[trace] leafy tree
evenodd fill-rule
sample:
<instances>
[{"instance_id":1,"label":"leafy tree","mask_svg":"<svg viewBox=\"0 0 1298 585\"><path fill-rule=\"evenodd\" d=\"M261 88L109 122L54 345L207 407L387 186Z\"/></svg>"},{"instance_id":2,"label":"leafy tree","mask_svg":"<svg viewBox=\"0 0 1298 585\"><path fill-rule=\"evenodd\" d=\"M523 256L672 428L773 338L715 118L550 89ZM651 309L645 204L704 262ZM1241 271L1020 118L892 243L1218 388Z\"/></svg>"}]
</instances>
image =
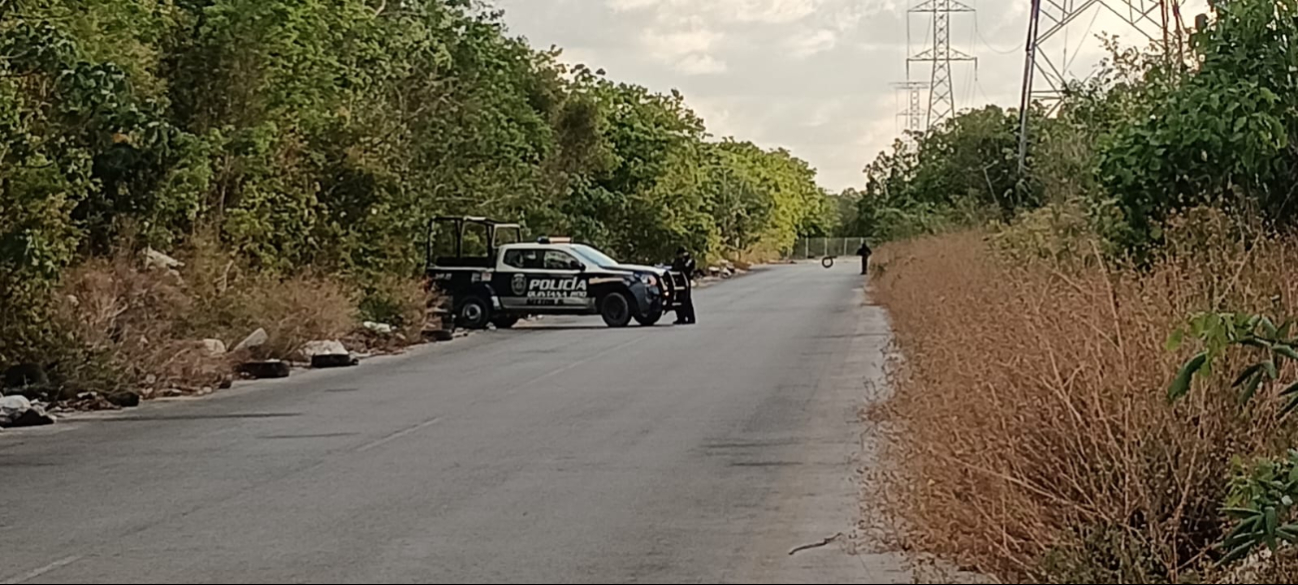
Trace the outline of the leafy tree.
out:
<instances>
[{"instance_id":1,"label":"leafy tree","mask_svg":"<svg viewBox=\"0 0 1298 585\"><path fill-rule=\"evenodd\" d=\"M208 232L255 270L286 274L310 267L367 282L418 274L427 217L436 214L481 214L521 220L538 233L566 233L592 242L627 260L662 261L680 244L706 257L775 253L803 233L826 233L834 222L811 167L791 154L732 140L714 142L679 92L662 93L607 78L603 71L561 64L559 49L537 51L507 32L500 11L480 0L14 0L0 4L0 303L34 309L0 316L0 337L22 352L39 353L40 308L65 267L90 257L113 253L118 245L173 248Z\"/></svg>"},{"instance_id":2,"label":"leafy tree","mask_svg":"<svg viewBox=\"0 0 1298 585\"><path fill-rule=\"evenodd\" d=\"M1293 188L1298 171L1292 137L1298 122L1295 113L1298 100L1293 72L1298 63L1295 41L1298 4L1291 0L1242 0L1216 4L1217 19L1193 38L1198 68L1161 96L1150 109L1150 114L1118 129L1102 148L1099 175L1104 186L1114 195L1124 213L1129 229L1124 244L1137 248L1161 239L1160 223L1173 210L1201 205L1216 205L1243 211L1255 211L1280 224L1290 224L1294 218Z\"/></svg>"}]
</instances>

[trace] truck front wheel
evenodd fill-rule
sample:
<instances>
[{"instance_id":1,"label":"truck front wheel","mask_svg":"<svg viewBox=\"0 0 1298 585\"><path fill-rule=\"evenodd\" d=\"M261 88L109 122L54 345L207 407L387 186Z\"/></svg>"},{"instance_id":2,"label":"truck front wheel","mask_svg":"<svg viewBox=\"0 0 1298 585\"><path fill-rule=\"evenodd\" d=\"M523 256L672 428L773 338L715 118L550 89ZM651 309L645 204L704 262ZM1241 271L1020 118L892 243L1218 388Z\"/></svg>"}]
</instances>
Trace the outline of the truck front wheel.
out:
<instances>
[{"instance_id":1,"label":"truck front wheel","mask_svg":"<svg viewBox=\"0 0 1298 585\"><path fill-rule=\"evenodd\" d=\"M491 313L490 306L484 298L477 296L470 296L462 300L456 312L457 323L461 326L470 329L485 329L491 320Z\"/></svg>"},{"instance_id":2,"label":"truck front wheel","mask_svg":"<svg viewBox=\"0 0 1298 585\"><path fill-rule=\"evenodd\" d=\"M601 315L608 326L616 328L626 327L633 317L630 298L624 293L618 292L614 292L605 296L601 303Z\"/></svg>"},{"instance_id":3,"label":"truck front wheel","mask_svg":"<svg viewBox=\"0 0 1298 585\"><path fill-rule=\"evenodd\" d=\"M634 315L635 320L642 326L653 326L661 319L664 313L661 304L656 302L648 311L643 314L638 313Z\"/></svg>"}]
</instances>

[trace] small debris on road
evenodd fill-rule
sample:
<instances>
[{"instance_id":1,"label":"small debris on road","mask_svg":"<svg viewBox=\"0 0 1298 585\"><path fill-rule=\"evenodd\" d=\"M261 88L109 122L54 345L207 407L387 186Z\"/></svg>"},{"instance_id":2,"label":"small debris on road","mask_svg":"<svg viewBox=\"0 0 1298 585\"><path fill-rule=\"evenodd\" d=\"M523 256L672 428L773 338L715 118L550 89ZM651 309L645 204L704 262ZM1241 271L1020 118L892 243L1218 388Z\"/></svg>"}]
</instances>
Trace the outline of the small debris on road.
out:
<instances>
[{"instance_id":1,"label":"small debris on road","mask_svg":"<svg viewBox=\"0 0 1298 585\"><path fill-rule=\"evenodd\" d=\"M30 427L50 425L54 423L54 419L45 413L44 410L38 407L34 407L23 412L9 422L6 426L9 428Z\"/></svg>"},{"instance_id":2,"label":"small debris on road","mask_svg":"<svg viewBox=\"0 0 1298 585\"><path fill-rule=\"evenodd\" d=\"M844 535L840 532L819 542L800 546L790 550L788 554L791 556L803 551L824 547L841 539Z\"/></svg>"},{"instance_id":3,"label":"small debris on road","mask_svg":"<svg viewBox=\"0 0 1298 585\"><path fill-rule=\"evenodd\" d=\"M117 393L108 395L105 397L107 401L116 406L124 408L131 408L138 407L141 399L140 395L134 392L119 392Z\"/></svg>"},{"instance_id":4,"label":"small debris on road","mask_svg":"<svg viewBox=\"0 0 1298 585\"><path fill-rule=\"evenodd\" d=\"M451 341L454 337L454 332L443 329L438 329L425 332L425 336L432 340L432 341L441 342Z\"/></svg>"},{"instance_id":5,"label":"small debris on road","mask_svg":"<svg viewBox=\"0 0 1298 585\"><path fill-rule=\"evenodd\" d=\"M34 404L24 396L5 396L0 398L0 428L10 428L52 425L55 419L47 415L42 405Z\"/></svg>"},{"instance_id":6,"label":"small debris on road","mask_svg":"<svg viewBox=\"0 0 1298 585\"><path fill-rule=\"evenodd\" d=\"M239 366L239 371L243 374L254 379L283 378L288 377L290 373L290 367L288 363L280 360L271 360L269 361L258 361L246 362Z\"/></svg>"},{"instance_id":7,"label":"small debris on road","mask_svg":"<svg viewBox=\"0 0 1298 585\"><path fill-rule=\"evenodd\" d=\"M348 353L340 354L320 354L312 355L310 363L312 368L316 369L344 367L354 366L359 364L359 360Z\"/></svg>"}]
</instances>

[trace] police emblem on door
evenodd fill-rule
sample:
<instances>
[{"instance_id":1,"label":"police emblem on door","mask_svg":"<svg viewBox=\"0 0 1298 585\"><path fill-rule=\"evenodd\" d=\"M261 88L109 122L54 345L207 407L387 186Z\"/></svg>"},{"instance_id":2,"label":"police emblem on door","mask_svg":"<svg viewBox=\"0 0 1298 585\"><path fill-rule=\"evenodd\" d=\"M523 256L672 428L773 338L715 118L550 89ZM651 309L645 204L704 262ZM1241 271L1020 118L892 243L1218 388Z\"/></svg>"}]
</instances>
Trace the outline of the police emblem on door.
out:
<instances>
[{"instance_id":1,"label":"police emblem on door","mask_svg":"<svg viewBox=\"0 0 1298 585\"><path fill-rule=\"evenodd\" d=\"M514 275L511 282L511 289L515 296L524 296L527 292L527 280L524 274L519 273Z\"/></svg>"}]
</instances>

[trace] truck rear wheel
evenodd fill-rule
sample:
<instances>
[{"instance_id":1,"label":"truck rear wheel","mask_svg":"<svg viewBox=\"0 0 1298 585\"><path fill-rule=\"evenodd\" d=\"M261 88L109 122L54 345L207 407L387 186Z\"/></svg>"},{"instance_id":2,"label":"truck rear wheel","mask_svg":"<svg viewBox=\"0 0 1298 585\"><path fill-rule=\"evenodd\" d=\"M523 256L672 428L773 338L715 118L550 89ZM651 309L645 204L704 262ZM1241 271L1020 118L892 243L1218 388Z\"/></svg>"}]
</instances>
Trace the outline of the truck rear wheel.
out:
<instances>
[{"instance_id":1,"label":"truck rear wheel","mask_svg":"<svg viewBox=\"0 0 1298 585\"><path fill-rule=\"evenodd\" d=\"M616 328L626 327L633 317L633 313L629 297L625 293L615 292L605 296L601 303L601 315L608 326Z\"/></svg>"},{"instance_id":2,"label":"truck rear wheel","mask_svg":"<svg viewBox=\"0 0 1298 585\"><path fill-rule=\"evenodd\" d=\"M470 296L461 301L456 311L457 323L461 326L470 329L485 329L491 320L491 313L490 306L484 298L477 296Z\"/></svg>"}]
</instances>

